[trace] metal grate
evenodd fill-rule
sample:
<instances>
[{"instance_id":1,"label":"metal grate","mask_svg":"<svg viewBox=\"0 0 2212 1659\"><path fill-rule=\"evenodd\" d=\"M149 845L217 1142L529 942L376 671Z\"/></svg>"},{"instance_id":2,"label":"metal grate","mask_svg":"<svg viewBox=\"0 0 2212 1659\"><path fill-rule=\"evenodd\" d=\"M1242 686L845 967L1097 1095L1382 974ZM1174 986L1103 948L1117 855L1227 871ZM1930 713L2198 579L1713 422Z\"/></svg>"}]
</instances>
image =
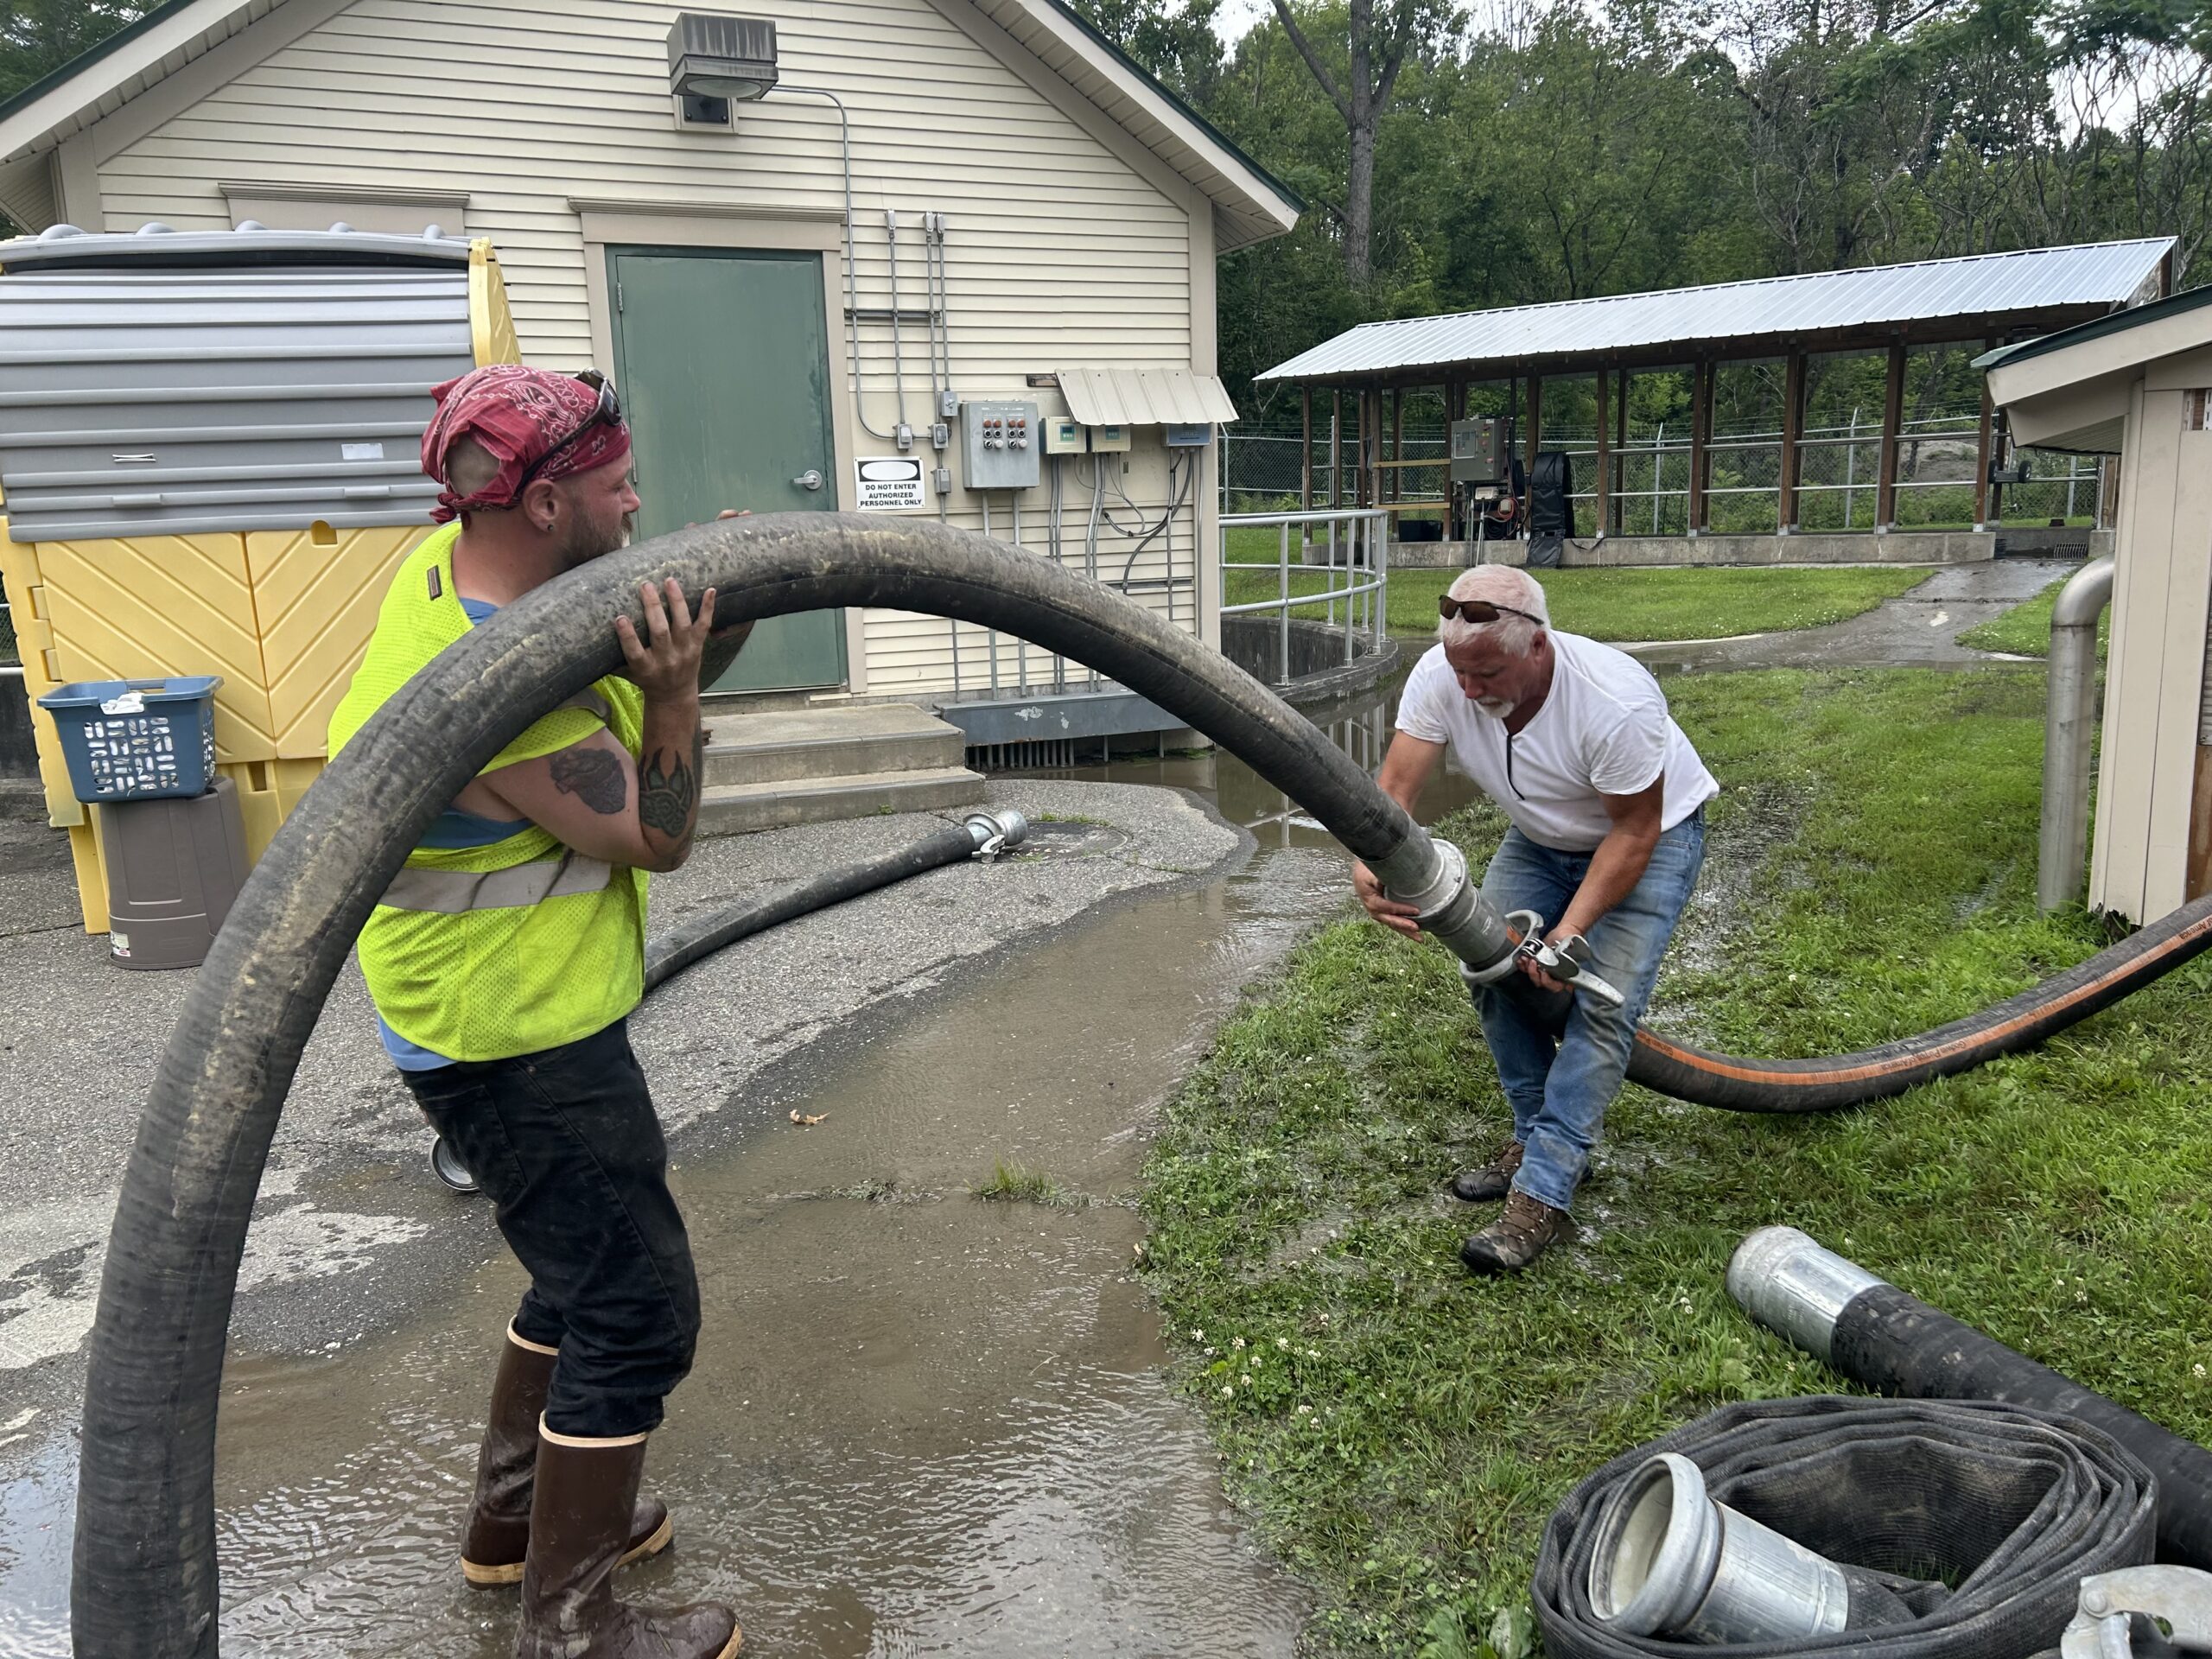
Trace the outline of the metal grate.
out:
<instances>
[{"instance_id":1,"label":"metal grate","mask_svg":"<svg viewBox=\"0 0 2212 1659\"><path fill-rule=\"evenodd\" d=\"M968 747L965 752L967 766L982 772L996 771L1065 768L1076 766L1078 739L1065 737Z\"/></svg>"}]
</instances>

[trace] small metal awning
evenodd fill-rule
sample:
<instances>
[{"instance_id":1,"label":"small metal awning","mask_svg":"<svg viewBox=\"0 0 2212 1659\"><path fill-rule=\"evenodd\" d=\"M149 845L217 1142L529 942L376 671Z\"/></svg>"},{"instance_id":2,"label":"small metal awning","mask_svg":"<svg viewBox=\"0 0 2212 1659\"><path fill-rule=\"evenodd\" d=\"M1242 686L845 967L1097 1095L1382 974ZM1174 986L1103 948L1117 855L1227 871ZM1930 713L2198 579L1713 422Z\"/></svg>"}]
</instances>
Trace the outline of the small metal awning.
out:
<instances>
[{"instance_id":1,"label":"small metal awning","mask_svg":"<svg viewBox=\"0 0 2212 1659\"><path fill-rule=\"evenodd\" d=\"M1191 425L1234 423L1239 416L1222 382L1215 376L1198 373L1186 367L1163 366L1139 368L1060 368L1055 373L1073 418L1085 426Z\"/></svg>"}]
</instances>

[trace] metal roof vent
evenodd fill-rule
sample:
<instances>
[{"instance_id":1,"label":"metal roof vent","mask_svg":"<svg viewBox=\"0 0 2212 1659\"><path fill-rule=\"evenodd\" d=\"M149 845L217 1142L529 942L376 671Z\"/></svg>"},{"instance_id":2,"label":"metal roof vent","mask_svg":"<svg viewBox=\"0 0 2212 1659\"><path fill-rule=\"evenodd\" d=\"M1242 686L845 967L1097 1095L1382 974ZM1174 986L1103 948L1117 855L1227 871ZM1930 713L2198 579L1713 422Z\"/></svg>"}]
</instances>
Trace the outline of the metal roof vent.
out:
<instances>
[{"instance_id":1,"label":"metal roof vent","mask_svg":"<svg viewBox=\"0 0 2212 1659\"><path fill-rule=\"evenodd\" d=\"M667 37L671 89L682 98L735 101L755 101L778 84L775 23L771 20L687 12L677 15Z\"/></svg>"}]
</instances>

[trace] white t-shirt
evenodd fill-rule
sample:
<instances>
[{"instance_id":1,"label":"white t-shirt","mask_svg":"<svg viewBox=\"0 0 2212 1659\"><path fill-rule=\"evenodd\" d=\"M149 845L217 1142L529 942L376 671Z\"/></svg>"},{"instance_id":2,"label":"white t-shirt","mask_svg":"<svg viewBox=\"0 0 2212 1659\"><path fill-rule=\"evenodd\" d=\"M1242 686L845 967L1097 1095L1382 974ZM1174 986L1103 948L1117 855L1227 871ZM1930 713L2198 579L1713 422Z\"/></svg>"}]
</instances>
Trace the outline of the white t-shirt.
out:
<instances>
[{"instance_id":1,"label":"white t-shirt","mask_svg":"<svg viewBox=\"0 0 2212 1659\"><path fill-rule=\"evenodd\" d=\"M1639 793L1665 772L1662 829L1672 829L1719 792L1719 785L1669 713L1662 690L1650 672L1626 653L1586 638L1554 631L1549 633L1555 664L1549 691L1533 720L1509 740L1504 721L1484 713L1464 695L1440 643L1424 653L1408 678L1396 717L1396 728L1419 740L1446 743L1458 766L1500 805L1521 833L1539 844L1562 852L1595 849L1612 826L1599 796Z\"/></svg>"}]
</instances>

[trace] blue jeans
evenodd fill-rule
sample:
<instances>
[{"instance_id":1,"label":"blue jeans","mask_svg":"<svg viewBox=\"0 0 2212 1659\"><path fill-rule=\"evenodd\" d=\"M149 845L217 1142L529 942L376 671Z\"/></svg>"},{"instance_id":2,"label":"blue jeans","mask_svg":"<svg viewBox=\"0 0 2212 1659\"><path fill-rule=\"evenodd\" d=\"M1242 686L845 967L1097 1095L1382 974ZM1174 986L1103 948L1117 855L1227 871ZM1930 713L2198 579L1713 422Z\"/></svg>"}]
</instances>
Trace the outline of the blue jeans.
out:
<instances>
[{"instance_id":1,"label":"blue jeans","mask_svg":"<svg viewBox=\"0 0 2212 1659\"><path fill-rule=\"evenodd\" d=\"M1666 948L1698 878L1705 853L1702 810L1661 836L1645 872L1630 894L1586 933L1599 973L1624 993L1625 1006L1613 1010L1586 994L1573 995L1563 1032L1505 994L1473 987L1474 1001L1513 1116L1514 1135L1526 1149L1513 1187L1555 1209L1568 1209L1603 1123L1605 1112L1622 1084L1637 1023L1647 1007ZM1588 872L1592 855L1544 848L1510 829L1488 866L1481 887L1485 898L1502 911L1533 910L1555 926Z\"/></svg>"}]
</instances>

